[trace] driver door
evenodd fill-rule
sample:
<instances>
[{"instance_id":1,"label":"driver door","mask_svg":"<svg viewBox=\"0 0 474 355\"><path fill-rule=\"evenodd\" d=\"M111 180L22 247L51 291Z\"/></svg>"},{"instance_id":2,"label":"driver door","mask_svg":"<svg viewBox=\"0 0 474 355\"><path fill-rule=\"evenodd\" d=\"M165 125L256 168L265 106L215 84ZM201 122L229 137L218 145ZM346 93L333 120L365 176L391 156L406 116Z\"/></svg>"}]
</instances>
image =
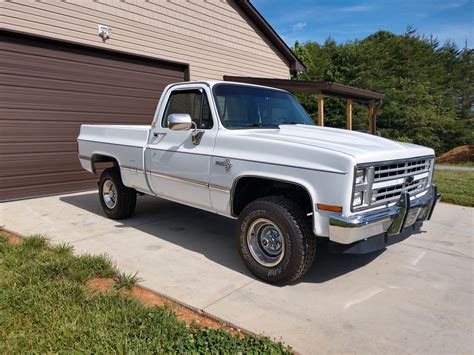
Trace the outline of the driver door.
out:
<instances>
[{"instance_id":1,"label":"driver door","mask_svg":"<svg viewBox=\"0 0 474 355\"><path fill-rule=\"evenodd\" d=\"M213 151L218 126L210 107L210 92L206 85L197 85L176 88L167 93L166 106L164 110L160 110L150 135L148 144L145 151L145 156L148 178L153 192L157 195L190 205L207 209L211 209L209 186L210 158ZM194 127L188 130L173 130L168 127L167 119L170 114L185 113L190 115L195 125L197 132L202 132L202 137L197 145L193 140Z\"/></svg>"}]
</instances>

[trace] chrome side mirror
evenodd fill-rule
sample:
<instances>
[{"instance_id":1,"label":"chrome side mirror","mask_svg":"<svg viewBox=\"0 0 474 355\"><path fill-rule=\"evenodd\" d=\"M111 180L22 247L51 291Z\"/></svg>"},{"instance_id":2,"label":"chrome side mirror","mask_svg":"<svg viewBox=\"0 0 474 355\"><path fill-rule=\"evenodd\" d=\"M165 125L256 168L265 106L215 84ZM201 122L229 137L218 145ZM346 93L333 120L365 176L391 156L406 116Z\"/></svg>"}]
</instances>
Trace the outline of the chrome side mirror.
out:
<instances>
[{"instance_id":1,"label":"chrome side mirror","mask_svg":"<svg viewBox=\"0 0 474 355\"><path fill-rule=\"evenodd\" d=\"M168 115L167 120L167 125L169 129L174 130L189 130L192 126L192 122L193 124L191 117L188 113L176 113Z\"/></svg>"},{"instance_id":2,"label":"chrome side mirror","mask_svg":"<svg viewBox=\"0 0 474 355\"><path fill-rule=\"evenodd\" d=\"M192 134L192 143L195 145L199 145L202 137L205 131L198 130L197 125L192 121L191 116L187 113L176 113L168 115L167 120L167 125L169 129L174 130L188 130L194 127Z\"/></svg>"}]
</instances>

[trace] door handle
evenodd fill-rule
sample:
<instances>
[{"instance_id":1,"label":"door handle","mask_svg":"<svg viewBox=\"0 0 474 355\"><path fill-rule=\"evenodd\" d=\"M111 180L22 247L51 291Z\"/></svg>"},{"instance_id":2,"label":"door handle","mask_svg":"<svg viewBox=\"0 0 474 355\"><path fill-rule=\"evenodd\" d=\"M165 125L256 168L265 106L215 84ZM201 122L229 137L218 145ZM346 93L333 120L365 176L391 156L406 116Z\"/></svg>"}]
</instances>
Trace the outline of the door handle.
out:
<instances>
[{"instance_id":1,"label":"door handle","mask_svg":"<svg viewBox=\"0 0 474 355\"><path fill-rule=\"evenodd\" d=\"M150 140L149 144L158 144L163 138L166 134L167 133L158 132L154 132L151 134L153 134L150 138Z\"/></svg>"},{"instance_id":2,"label":"door handle","mask_svg":"<svg viewBox=\"0 0 474 355\"><path fill-rule=\"evenodd\" d=\"M199 145L203 135L204 135L205 131L202 131L194 130L192 134L192 141L193 145Z\"/></svg>"}]
</instances>

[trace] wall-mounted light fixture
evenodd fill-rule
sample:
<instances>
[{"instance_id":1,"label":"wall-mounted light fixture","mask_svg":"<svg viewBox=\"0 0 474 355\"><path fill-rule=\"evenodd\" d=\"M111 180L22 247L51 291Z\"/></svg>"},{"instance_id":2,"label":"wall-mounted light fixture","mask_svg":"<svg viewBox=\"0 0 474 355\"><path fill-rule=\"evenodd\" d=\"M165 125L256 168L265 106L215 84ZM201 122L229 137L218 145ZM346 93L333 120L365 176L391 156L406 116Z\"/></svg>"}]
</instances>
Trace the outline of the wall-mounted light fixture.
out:
<instances>
[{"instance_id":1,"label":"wall-mounted light fixture","mask_svg":"<svg viewBox=\"0 0 474 355\"><path fill-rule=\"evenodd\" d=\"M99 37L101 37L103 42L110 38L112 30L112 29L107 26L98 24L98 33Z\"/></svg>"}]
</instances>

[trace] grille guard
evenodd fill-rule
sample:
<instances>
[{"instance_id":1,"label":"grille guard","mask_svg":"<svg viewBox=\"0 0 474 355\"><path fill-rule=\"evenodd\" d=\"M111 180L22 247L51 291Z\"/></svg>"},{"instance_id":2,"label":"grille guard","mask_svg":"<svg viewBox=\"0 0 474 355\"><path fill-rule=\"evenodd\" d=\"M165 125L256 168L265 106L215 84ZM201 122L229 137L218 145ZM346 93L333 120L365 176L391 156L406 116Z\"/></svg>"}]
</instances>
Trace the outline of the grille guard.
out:
<instances>
[{"instance_id":1,"label":"grille guard","mask_svg":"<svg viewBox=\"0 0 474 355\"><path fill-rule=\"evenodd\" d=\"M329 240L343 244L348 244L365 239L380 234L385 233L389 236L398 234L402 232L405 226L411 225L418 221L424 221L430 219L435 206L441 195L437 190L436 185L431 185L427 193L419 198L415 198L411 200L408 192L403 192L395 205L374 212L368 212L352 216L344 216L337 214L329 216Z\"/></svg>"}]
</instances>

